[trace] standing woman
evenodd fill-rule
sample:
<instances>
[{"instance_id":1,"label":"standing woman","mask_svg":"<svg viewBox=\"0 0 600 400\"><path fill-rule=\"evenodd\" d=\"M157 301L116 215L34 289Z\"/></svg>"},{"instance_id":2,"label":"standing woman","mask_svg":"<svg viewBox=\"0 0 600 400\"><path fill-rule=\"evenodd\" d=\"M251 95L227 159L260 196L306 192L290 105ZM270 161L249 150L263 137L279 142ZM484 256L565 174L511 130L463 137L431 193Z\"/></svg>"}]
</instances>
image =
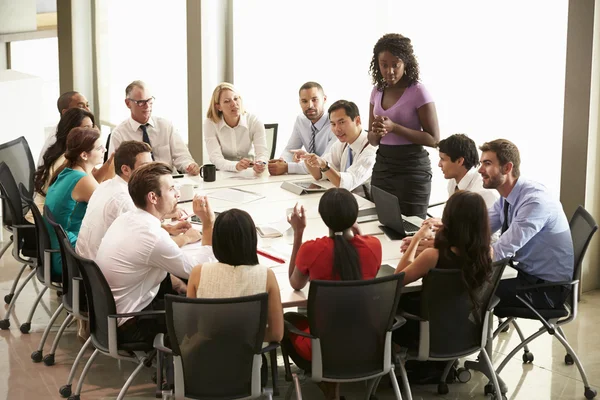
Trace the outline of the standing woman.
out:
<instances>
[{"instance_id":1,"label":"standing woman","mask_svg":"<svg viewBox=\"0 0 600 400\"><path fill-rule=\"evenodd\" d=\"M204 137L210 160L219 170L228 171L242 171L250 167L257 173L261 173L265 170L265 166L269 159L264 125L255 115L246 112L243 106L242 99L235 88L229 83L223 82L214 89L204 126ZM251 154L254 149L254 158Z\"/></svg>"},{"instance_id":2,"label":"standing woman","mask_svg":"<svg viewBox=\"0 0 600 400\"><path fill-rule=\"evenodd\" d=\"M379 147L372 177L371 184L398 196L402 214L410 216L414 215L425 217L430 197L432 172L428 153L423 146L434 147L439 140L439 128L435 105L431 96L424 86L419 82L419 68L410 39L398 34L386 34L378 40L374 48L370 69L374 85L370 100L369 129L368 137L371 144Z\"/></svg>"},{"instance_id":3,"label":"standing woman","mask_svg":"<svg viewBox=\"0 0 600 400\"><path fill-rule=\"evenodd\" d=\"M102 163L104 154L106 150L100 139L100 132L94 128L78 128L71 129L67 138L65 155L66 161L54 174L47 192L45 203L57 223L61 225L67 234L73 247L75 247L82 220L85 214L90 197L97 187L98 183L92 174L94 167ZM62 266L60 253L52 253L52 275L59 278L62 274ZM59 243L53 228L47 223L52 249L59 249Z\"/></svg>"}]
</instances>

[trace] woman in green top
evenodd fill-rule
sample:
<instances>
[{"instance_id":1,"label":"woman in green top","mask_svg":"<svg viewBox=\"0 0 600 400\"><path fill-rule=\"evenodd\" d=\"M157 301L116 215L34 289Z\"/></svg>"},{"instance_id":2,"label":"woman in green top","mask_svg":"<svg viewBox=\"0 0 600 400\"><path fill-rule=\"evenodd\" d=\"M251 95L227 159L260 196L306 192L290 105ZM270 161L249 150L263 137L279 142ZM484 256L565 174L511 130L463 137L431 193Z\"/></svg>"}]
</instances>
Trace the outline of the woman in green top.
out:
<instances>
[{"instance_id":1,"label":"woman in green top","mask_svg":"<svg viewBox=\"0 0 600 400\"><path fill-rule=\"evenodd\" d=\"M68 236L72 246L75 246L82 220L85 214L88 202L98 183L91 173L95 166L103 163L103 156L106 150L100 139L100 132L94 128L83 128L79 127L71 130L67 138L65 156L66 161L54 174L47 192L45 203L58 224L62 226ZM57 278L62 275L62 265L60 253L52 253L52 275ZM59 249L59 243L53 228L47 224L52 248Z\"/></svg>"}]
</instances>

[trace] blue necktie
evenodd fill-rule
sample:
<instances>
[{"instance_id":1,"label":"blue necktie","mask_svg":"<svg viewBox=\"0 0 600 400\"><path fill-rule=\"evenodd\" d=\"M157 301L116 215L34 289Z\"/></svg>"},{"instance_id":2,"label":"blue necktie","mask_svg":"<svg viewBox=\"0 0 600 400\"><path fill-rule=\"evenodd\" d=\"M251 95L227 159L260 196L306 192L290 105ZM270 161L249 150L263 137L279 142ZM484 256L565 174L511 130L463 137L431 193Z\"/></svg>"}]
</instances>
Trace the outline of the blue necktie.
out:
<instances>
[{"instance_id":1,"label":"blue necktie","mask_svg":"<svg viewBox=\"0 0 600 400\"><path fill-rule=\"evenodd\" d=\"M149 124L143 124L139 126L142 131L142 140L143 142L148 144L151 148L151 145L147 131L147 125ZM153 152L151 152L151 156L153 161L154 161L154 157Z\"/></svg>"},{"instance_id":2,"label":"blue necktie","mask_svg":"<svg viewBox=\"0 0 600 400\"><path fill-rule=\"evenodd\" d=\"M347 160L346 171L349 169L353 162L353 154L352 150L350 146L348 146L348 155Z\"/></svg>"}]
</instances>

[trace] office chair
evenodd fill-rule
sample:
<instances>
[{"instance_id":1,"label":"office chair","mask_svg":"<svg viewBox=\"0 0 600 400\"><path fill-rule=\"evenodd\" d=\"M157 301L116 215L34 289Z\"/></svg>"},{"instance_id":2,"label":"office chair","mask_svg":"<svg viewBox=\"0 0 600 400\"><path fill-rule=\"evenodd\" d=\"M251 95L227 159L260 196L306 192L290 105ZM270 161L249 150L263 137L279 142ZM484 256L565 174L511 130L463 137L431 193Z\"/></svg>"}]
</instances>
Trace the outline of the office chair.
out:
<instances>
[{"instance_id":1,"label":"office chair","mask_svg":"<svg viewBox=\"0 0 600 400\"><path fill-rule=\"evenodd\" d=\"M388 374L397 399L402 399L392 360L392 331L403 325L405 320L395 316L403 285L404 273L369 280L349 281L311 281L307 306L310 333L299 330L290 321L285 321L286 336L291 333L311 339L312 349L312 358L309 371L305 368L304 375L314 382L351 382L371 380L366 395L367 400L374 391L378 378ZM282 345L282 349L287 381L294 381L289 387L285 398L289 399L295 390L297 400L302 398L299 377L291 372L288 356L291 345L288 338ZM409 383L405 378L404 383L407 388ZM400 370L405 367L400 363Z\"/></svg>"},{"instance_id":2,"label":"office chair","mask_svg":"<svg viewBox=\"0 0 600 400\"><path fill-rule=\"evenodd\" d=\"M408 320L418 321L419 325L419 339L417 348L407 347L399 356L402 362L408 360L431 361L448 361L438 385L438 394L447 394L449 390L446 381L449 371L458 359L475 353L479 354L480 363L478 369L485 373L493 382L497 394L502 391L486 348L492 317L491 311L497 302L494 295L508 261L507 259L492 264L492 275L489 281L481 287L477 295L478 307L474 305L465 288L461 269L433 269L424 277L420 300L420 315L418 316L403 312L399 315ZM459 380L464 383L471 379L469 369L475 369L476 365L465 363L465 367L458 370ZM506 398L504 394L495 398Z\"/></svg>"},{"instance_id":3,"label":"office chair","mask_svg":"<svg viewBox=\"0 0 600 400\"><path fill-rule=\"evenodd\" d=\"M106 151L104 155L104 162L105 164L108 159L109 155L109 148L111 136L111 133L109 133L107 139L105 149L106 147Z\"/></svg>"},{"instance_id":4,"label":"office chair","mask_svg":"<svg viewBox=\"0 0 600 400\"><path fill-rule=\"evenodd\" d=\"M276 146L277 140L278 124L277 123L273 124L264 124L265 129L267 145L269 152L269 159L274 159L275 157Z\"/></svg>"},{"instance_id":5,"label":"office chair","mask_svg":"<svg viewBox=\"0 0 600 400\"><path fill-rule=\"evenodd\" d=\"M0 329L9 329L10 325L9 319L19 295L25 286L33 277L36 273L37 251L35 226L27 221L24 217L27 209L23 207L23 205L16 182L8 165L3 160L0 164L0 194L3 210L2 214L3 222L3 227L11 233L11 238L1 251L4 253L10 244L13 243L12 253L13 257L22 265L19 272L15 278L9 293L4 296L5 303L9 304L4 319L0 320ZM28 266L33 269L26 277L24 281L19 285L19 280Z\"/></svg>"},{"instance_id":6,"label":"office chair","mask_svg":"<svg viewBox=\"0 0 600 400\"><path fill-rule=\"evenodd\" d=\"M125 396L129 387L143 366L150 367L156 353L152 346L143 342L125 342L118 339L117 322L119 318L133 317L156 318L164 318L164 311L145 311L121 314L117 314L115 301L110 288L102 272L95 262L84 258L76 254L69 241L63 238L63 248L76 263L84 285L87 301L88 318L90 325L90 338L95 350L82 371L75 393L69 396L69 400L78 400L85 377L98 354L101 353L120 360L132 361L138 365L129 377L118 395L116 400L122 400Z\"/></svg>"},{"instance_id":7,"label":"office chair","mask_svg":"<svg viewBox=\"0 0 600 400\"><path fill-rule=\"evenodd\" d=\"M8 165L13 174L14 179L17 184L22 183L24 184L31 198L32 197L34 184L35 163L29 146L26 138L22 136L18 138L0 145L0 159ZM27 210L23 213L26 214Z\"/></svg>"},{"instance_id":8,"label":"office chair","mask_svg":"<svg viewBox=\"0 0 600 400\"><path fill-rule=\"evenodd\" d=\"M268 298L267 292L255 295L235 298L213 299L194 299L171 295L165 295L166 309L166 319L171 348L164 346L164 334L158 334L155 340L155 349L173 355L175 383L175 398L179 400L188 398L199 399L256 399L264 393L271 400L270 390L261 391L261 373L262 355L279 347L279 343L272 343L262 348L267 322Z\"/></svg>"},{"instance_id":9,"label":"office chair","mask_svg":"<svg viewBox=\"0 0 600 400\"><path fill-rule=\"evenodd\" d=\"M523 307L513 307L497 308L494 312L495 316L508 318L495 330L494 337L511 322L521 338L521 343L512 350L501 363L496 372L500 373L509 361L522 347L526 350L522 357L525 363L532 362L534 358L532 353L528 351L527 344L546 332L555 337L565 348L567 352L564 359L566 365L576 364L584 384L584 395L586 399L592 399L597 395L597 391L590 387L585 371L576 353L569 344L563 331L562 326L574 320L577 316L579 296L579 283L581 276L581 265L589 244L598 227L595 219L580 205L575 212L569 223L574 249L574 259L573 280L563 282L549 282L542 284L530 285L517 288L517 298L523 303ZM554 289L563 293L565 301L561 309L536 309L528 299L527 294L534 293L539 289L546 290ZM515 320L517 318L539 320L543 326L536 332L525 339Z\"/></svg>"}]
</instances>

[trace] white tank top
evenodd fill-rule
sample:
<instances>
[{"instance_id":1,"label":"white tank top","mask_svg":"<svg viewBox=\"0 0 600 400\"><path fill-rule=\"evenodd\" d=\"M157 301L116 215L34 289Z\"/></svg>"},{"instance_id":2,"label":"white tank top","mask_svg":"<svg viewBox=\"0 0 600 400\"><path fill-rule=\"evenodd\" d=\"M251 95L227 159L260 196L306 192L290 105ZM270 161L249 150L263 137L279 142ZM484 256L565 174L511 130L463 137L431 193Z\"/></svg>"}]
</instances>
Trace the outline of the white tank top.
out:
<instances>
[{"instance_id":1,"label":"white tank top","mask_svg":"<svg viewBox=\"0 0 600 400\"><path fill-rule=\"evenodd\" d=\"M199 298L223 298L247 296L266 292L267 278L267 273L268 267L260 265L249 266L245 265L233 266L221 263L206 263L202 265L200 281L198 285L196 296Z\"/></svg>"}]
</instances>

